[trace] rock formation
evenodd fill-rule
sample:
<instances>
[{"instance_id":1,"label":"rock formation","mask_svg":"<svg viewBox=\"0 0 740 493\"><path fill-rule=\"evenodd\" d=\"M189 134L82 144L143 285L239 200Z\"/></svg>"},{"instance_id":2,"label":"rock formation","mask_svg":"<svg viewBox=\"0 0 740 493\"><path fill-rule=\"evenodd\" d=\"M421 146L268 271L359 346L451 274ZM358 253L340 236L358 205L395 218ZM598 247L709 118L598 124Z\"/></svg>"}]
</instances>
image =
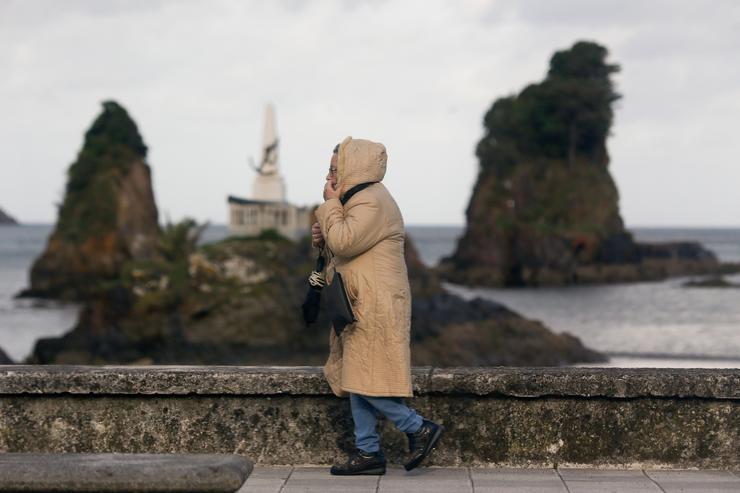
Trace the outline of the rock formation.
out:
<instances>
[{"instance_id":1,"label":"rock formation","mask_svg":"<svg viewBox=\"0 0 740 493\"><path fill-rule=\"evenodd\" d=\"M485 133L476 150L480 165L479 174L466 212L467 227L453 254L441 262L439 272L448 280L469 285L532 285L653 279L675 274L697 273L717 268L718 262L712 253L693 243L638 245L624 226L618 207L618 191L608 169L609 159L606 144L613 118L612 104L621 96L615 92L611 77L620 67L606 63L607 49L593 42L578 42L572 48L554 53L545 81L529 85L517 95L501 98L494 103L484 118Z\"/></svg>"},{"instance_id":2,"label":"rock formation","mask_svg":"<svg viewBox=\"0 0 740 493\"><path fill-rule=\"evenodd\" d=\"M43 255L33 264L31 293L83 300L77 326L65 336L38 340L29 362L39 364L323 364L328 350L329 324L324 315L311 327L304 327L301 309L315 257L307 237L295 243L268 229L258 237L233 237L219 242L197 246L202 227L189 220L159 228L144 144L134 124L120 105L110 102L88 132L78 159L70 168L66 194L56 228ZM460 365L552 365L601 360L603 356L584 347L575 337L554 334L537 322L530 321L493 302L478 300L468 302L445 291L436 275L422 264L410 240L406 250L413 295L413 364Z\"/></svg>"},{"instance_id":3,"label":"rock formation","mask_svg":"<svg viewBox=\"0 0 740 493\"><path fill-rule=\"evenodd\" d=\"M681 287L694 288L740 288L740 283L732 282L721 276L710 276L710 277L698 279L692 279L683 283Z\"/></svg>"},{"instance_id":4,"label":"rock formation","mask_svg":"<svg viewBox=\"0 0 740 493\"><path fill-rule=\"evenodd\" d=\"M45 250L33 265L30 276L31 287L21 295L81 300L86 299L90 291L98 290L103 282L116 280L124 263L129 260L150 258L155 255L155 244L159 228L157 210L152 189L150 168L146 161L147 149L134 122L123 107L112 101L103 103L103 110L86 133L82 149L69 169L64 199L59 209L57 224L49 239Z\"/></svg>"},{"instance_id":5,"label":"rock formation","mask_svg":"<svg viewBox=\"0 0 740 493\"><path fill-rule=\"evenodd\" d=\"M4 352L2 348L0 348L0 365L5 365L14 364L14 361Z\"/></svg>"},{"instance_id":6,"label":"rock formation","mask_svg":"<svg viewBox=\"0 0 740 493\"><path fill-rule=\"evenodd\" d=\"M0 210L0 225L16 225L18 224L17 220L10 216L1 209Z\"/></svg>"},{"instance_id":7,"label":"rock formation","mask_svg":"<svg viewBox=\"0 0 740 493\"><path fill-rule=\"evenodd\" d=\"M42 339L37 344L30 362L72 364L250 364L311 365L324 363L328 350L329 322L322 315L315 325L305 328L300 307L307 288L306 277L314 263L307 240L297 244L273 235L264 235L259 238L232 238L192 250L182 249L179 256L168 255L173 261L129 262L124 267L121 284L86 305L76 328L61 338ZM573 336L554 334L538 322L528 320L495 303L478 299L470 302L445 292L436 276L423 265L409 241L407 255L413 295L412 324L412 360L415 365L556 365L584 361L602 361L603 356L586 348Z\"/></svg>"}]
</instances>

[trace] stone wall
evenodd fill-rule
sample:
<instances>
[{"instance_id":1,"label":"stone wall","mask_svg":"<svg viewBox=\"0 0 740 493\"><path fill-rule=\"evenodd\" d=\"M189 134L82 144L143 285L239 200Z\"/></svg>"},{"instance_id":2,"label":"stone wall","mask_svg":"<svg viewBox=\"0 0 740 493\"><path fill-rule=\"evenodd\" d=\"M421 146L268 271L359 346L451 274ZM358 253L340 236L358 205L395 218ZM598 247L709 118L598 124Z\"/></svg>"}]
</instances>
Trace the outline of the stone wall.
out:
<instances>
[{"instance_id":1,"label":"stone wall","mask_svg":"<svg viewBox=\"0 0 740 493\"><path fill-rule=\"evenodd\" d=\"M740 370L662 369L496 368L414 368L415 398L409 401L422 415L443 423L448 429L431 461L436 465L511 466L586 465L600 467L670 467L737 468L740 464ZM261 464L330 464L352 446L352 424L348 400L333 397L318 367L126 367L0 366L0 452L210 452L243 454ZM403 460L406 437L383 422L383 445L392 464Z\"/></svg>"}]
</instances>

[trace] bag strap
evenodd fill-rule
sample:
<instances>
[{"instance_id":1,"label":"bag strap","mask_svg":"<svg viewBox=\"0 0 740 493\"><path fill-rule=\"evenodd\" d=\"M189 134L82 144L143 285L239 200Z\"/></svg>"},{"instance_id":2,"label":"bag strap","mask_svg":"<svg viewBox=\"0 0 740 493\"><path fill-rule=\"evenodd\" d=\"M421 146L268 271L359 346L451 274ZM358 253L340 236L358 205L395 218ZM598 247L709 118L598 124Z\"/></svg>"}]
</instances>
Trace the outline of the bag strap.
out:
<instances>
[{"instance_id":1,"label":"bag strap","mask_svg":"<svg viewBox=\"0 0 740 493\"><path fill-rule=\"evenodd\" d=\"M340 200L341 204L344 205L357 193L374 184L378 182L366 182L357 185L348 190Z\"/></svg>"},{"instance_id":2,"label":"bag strap","mask_svg":"<svg viewBox=\"0 0 740 493\"><path fill-rule=\"evenodd\" d=\"M378 182L366 182L356 185L346 192L343 197L340 198L340 201L343 206L357 193L361 191ZM325 263L325 250L332 254L333 257L333 253L330 249L326 246L320 250L319 257L317 260L317 271L320 272L319 268L319 264L322 270ZM318 263L320 258L320 264Z\"/></svg>"}]
</instances>

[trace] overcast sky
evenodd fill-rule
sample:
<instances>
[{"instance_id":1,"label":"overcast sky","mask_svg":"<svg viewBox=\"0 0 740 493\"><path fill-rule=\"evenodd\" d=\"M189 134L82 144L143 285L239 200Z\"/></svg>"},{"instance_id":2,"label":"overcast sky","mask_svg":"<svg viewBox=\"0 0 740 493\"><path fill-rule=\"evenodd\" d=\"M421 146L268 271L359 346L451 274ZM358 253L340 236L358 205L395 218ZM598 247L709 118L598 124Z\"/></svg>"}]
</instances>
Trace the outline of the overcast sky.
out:
<instances>
[{"instance_id":1,"label":"overcast sky","mask_svg":"<svg viewBox=\"0 0 740 493\"><path fill-rule=\"evenodd\" d=\"M81 147L83 134L100 110L100 101L113 98L129 110L149 147L156 199L162 216L177 219L187 215L216 223L227 221L226 195L249 196L254 175L246 158L259 156L264 104L275 103L281 146L281 163L290 201L303 205L319 201L332 147L346 135L380 141L387 145L389 160L385 183L397 199L408 224L461 224L477 172L474 148L482 133L482 117L494 99L517 91L543 77L551 54L582 39L599 41L611 51L611 61L623 66L615 80L622 95L609 145L612 173L620 190L622 215L629 226L740 226L740 1L694 1L596 0L486 1L229 1L0 0L0 207L24 222L54 222L65 181L65 172Z\"/></svg>"}]
</instances>

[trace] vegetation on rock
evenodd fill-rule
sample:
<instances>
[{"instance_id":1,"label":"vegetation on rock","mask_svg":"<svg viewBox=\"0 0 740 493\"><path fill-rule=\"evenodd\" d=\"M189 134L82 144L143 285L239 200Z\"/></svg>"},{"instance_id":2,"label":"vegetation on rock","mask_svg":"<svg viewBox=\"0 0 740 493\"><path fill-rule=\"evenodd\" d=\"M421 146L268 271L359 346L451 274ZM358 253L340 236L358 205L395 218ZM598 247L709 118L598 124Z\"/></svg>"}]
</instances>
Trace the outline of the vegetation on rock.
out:
<instances>
[{"instance_id":1,"label":"vegetation on rock","mask_svg":"<svg viewBox=\"0 0 740 493\"><path fill-rule=\"evenodd\" d=\"M65 198L60 208L57 230L63 240L81 243L92 233L98 235L114 232L116 228L118 208L116 193L117 185L129 172L134 162L146 159L147 149L136 125L123 107L112 101L103 102L103 111L95 120L85 135L83 147L79 153L77 159L68 170Z\"/></svg>"},{"instance_id":2,"label":"vegetation on rock","mask_svg":"<svg viewBox=\"0 0 740 493\"><path fill-rule=\"evenodd\" d=\"M502 178L512 172L516 164L524 158L535 160L535 165L546 167L559 164L575 165L578 158L589 157L589 164L606 166L607 159L604 144L613 120L612 103L620 97L614 89L611 75L619 70L619 66L606 63L607 50L598 44L587 42L578 42L571 49L557 52L552 58L547 76L543 82L529 85L519 95L502 98L495 102L484 118L486 136L478 143L477 152L482 168L491 170Z\"/></svg>"}]
</instances>

